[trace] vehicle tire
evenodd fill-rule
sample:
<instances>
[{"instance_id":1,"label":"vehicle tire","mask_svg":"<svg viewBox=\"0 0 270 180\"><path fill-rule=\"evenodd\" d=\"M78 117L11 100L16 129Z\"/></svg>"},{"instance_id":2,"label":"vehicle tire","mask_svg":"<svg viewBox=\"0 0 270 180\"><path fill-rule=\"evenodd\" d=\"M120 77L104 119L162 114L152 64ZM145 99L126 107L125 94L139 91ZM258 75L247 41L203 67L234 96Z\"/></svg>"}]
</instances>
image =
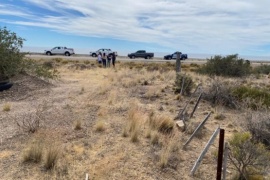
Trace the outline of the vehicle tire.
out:
<instances>
[{"instance_id":1,"label":"vehicle tire","mask_svg":"<svg viewBox=\"0 0 270 180\"><path fill-rule=\"evenodd\" d=\"M146 56L145 60L146 59L150 59L150 56Z\"/></svg>"},{"instance_id":2,"label":"vehicle tire","mask_svg":"<svg viewBox=\"0 0 270 180\"><path fill-rule=\"evenodd\" d=\"M65 52L65 56L70 56L70 53L69 52Z\"/></svg>"},{"instance_id":3,"label":"vehicle tire","mask_svg":"<svg viewBox=\"0 0 270 180\"><path fill-rule=\"evenodd\" d=\"M135 56L131 56L131 59L135 59Z\"/></svg>"},{"instance_id":4,"label":"vehicle tire","mask_svg":"<svg viewBox=\"0 0 270 180\"><path fill-rule=\"evenodd\" d=\"M50 51L47 51L46 54L47 55L49 56L52 55Z\"/></svg>"},{"instance_id":5,"label":"vehicle tire","mask_svg":"<svg viewBox=\"0 0 270 180\"><path fill-rule=\"evenodd\" d=\"M169 57L168 56L168 60L171 60L173 58Z\"/></svg>"},{"instance_id":6,"label":"vehicle tire","mask_svg":"<svg viewBox=\"0 0 270 180\"><path fill-rule=\"evenodd\" d=\"M92 56L93 57L97 57L97 54L93 53Z\"/></svg>"},{"instance_id":7,"label":"vehicle tire","mask_svg":"<svg viewBox=\"0 0 270 180\"><path fill-rule=\"evenodd\" d=\"M7 90L13 86L13 84L11 83L5 83L7 84L0 85L0 91L2 91Z\"/></svg>"}]
</instances>

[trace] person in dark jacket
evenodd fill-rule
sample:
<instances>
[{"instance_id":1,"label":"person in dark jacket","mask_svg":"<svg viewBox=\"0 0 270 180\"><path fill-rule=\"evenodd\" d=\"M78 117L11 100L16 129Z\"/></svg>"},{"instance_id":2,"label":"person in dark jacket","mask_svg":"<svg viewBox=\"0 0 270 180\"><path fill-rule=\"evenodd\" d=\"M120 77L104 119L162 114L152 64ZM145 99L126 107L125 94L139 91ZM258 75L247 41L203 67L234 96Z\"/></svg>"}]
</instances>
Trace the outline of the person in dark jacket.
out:
<instances>
[{"instance_id":1,"label":"person in dark jacket","mask_svg":"<svg viewBox=\"0 0 270 180\"><path fill-rule=\"evenodd\" d=\"M106 63L107 57L106 53L103 53L102 57L103 67L106 68Z\"/></svg>"},{"instance_id":2,"label":"person in dark jacket","mask_svg":"<svg viewBox=\"0 0 270 180\"><path fill-rule=\"evenodd\" d=\"M112 56L112 62L114 68L115 66L116 56L114 51L113 53Z\"/></svg>"}]
</instances>

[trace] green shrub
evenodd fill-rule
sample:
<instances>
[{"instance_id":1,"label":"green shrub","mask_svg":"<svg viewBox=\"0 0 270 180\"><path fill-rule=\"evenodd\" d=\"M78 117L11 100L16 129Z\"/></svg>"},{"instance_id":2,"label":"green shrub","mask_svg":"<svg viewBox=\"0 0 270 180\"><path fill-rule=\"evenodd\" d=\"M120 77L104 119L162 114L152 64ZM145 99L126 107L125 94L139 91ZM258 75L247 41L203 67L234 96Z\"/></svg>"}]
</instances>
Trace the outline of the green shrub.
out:
<instances>
[{"instance_id":1,"label":"green shrub","mask_svg":"<svg viewBox=\"0 0 270 180\"><path fill-rule=\"evenodd\" d=\"M270 74L270 65L261 64L261 65L254 68L253 71L254 73L265 74L267 75Z\"/></svg>"},{"instance_id":2,"label":"green shrub","mask_svg":"<svg viewBox=\"0 0 270 180\"><path fill-rule=\"evenodd\" d=\"M237 133L233 135L229 142L230 144L230 152L228 157L234 168L239 174L238 180L247 180L252 178L252 176L257 175L261 175L265 173L266 173L270 163L270 154L262 144L256 144L251 141L251 137L250 133L246 132L242 133Z\"/></svg>"},{"instance_id":3,"label":"green shrub","mask_svg":"<svg viewBox=\"0 0 270 180\"><path fill-rule=\"evenodd\" d=\"M215 75L220 76L237 77L241 77L250 74L251 69L250 62L246 60L242 59L239 59L237 54L233 55L229 55L225 57L219 56L214 56L214 58L211 57L211 59L207 59L207 63L199 68L198 68L197 72L202 74Z\"/></svg>"},{"instance_id":4,"label":"green shrub","mask_svg":"<svg viewBox=\"0 0 270 180\"><path fill-rule=\"evenodd\" d=\"M21 53L20 52L20 48L22 48L24 39L20 37L17 36L16 33L10 31L5 28L7 27L1 28L0 26L0 81L3 80L7 79L17 74L21 71L21 69L24 57L25 54Z\"/></svg>"},{"instance_id":5,"label":"green shrub","mask_svg":"<svg viewBox=\"0 0 270 180\"><path fill-rule=\"evenodd\" d=\"M180 93L182 88L183 85L183 90L182 89L183 95L190 95L192 89L194 85L194 83L191 77L185 74L178 73L176 76L175 85L174 89L175 93ZM182 86L183 82L184 80L184 86L183 84Z\"/></svg>"},{"instance_id":6,"label":"green shrub","mask_svg":"<svg viewBox=\"0 0 270 180\"><path fill-rule=\"evenodd\" d=\"M35 75L39 77L49 78L53 78L57 76L58 74L59 73L48 64L46 64L46 63L42 65L38 64L38 62L28 59L25 58L25 53L21 53L20 50L23 46L23 43L24 39L16 35L17 34L8 30L4 27L5 28L0 28L0 81L8 79L11 77L23 72L29 73Z\"/></svg>"},{"instance_id":7,"label":"green shrub","mask_svg":"<svg viewBox=\"0 0 270 180\"><path fill-rule=\"evenodd\" d=\"M237 86L239 87L235 87L232 91L232 94L236 97L241 101L243 101L246 99L251 99L251 100L248 105L250 107L254 109L258 109L257 104L261 103L263 105L269 108L270 106L270 95L269 90L265 89L251 88L252 87L242 86Z\"/></svg>"}]
</instances>

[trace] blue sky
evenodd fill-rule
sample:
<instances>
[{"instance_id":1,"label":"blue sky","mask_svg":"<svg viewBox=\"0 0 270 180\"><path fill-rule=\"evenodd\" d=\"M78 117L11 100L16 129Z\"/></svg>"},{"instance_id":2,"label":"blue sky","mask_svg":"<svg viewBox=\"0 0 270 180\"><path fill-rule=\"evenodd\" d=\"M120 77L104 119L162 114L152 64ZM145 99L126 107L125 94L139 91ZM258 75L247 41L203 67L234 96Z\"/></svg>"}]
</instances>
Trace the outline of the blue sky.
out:
<instances>
[{"instance_id":1,"label":"blue sky","mask_svg":"<svg viewBox=\"0 0 270 180\"><path fill-rule=\"evenodd\" d=\"M262 0L258 1L250 0L143 0L73 0L0 0L0 26L5 27L15 32L20 36L26 39L24 46L29 49L36 47L41 49L57 46L65 46L74 48L75 52L84 53L102 48L110 48L115 51L122 53L130 52L142 49L149 51L165 53L178 50L184 53L193 54L219 54L224 55L237 53L241 55L252 56L265 56L270 57L270 15L269 10L270 4L270 0Z\"/></svg>"}]
</instances>

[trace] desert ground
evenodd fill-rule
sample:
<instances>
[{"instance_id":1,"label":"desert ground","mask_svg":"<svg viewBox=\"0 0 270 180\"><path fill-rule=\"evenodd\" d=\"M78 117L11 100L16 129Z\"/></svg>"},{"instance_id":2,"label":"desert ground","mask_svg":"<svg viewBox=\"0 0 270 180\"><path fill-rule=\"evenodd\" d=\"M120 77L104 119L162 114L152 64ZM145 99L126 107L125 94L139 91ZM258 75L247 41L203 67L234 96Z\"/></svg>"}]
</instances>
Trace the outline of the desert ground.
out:
<instances>
[{"instance_id":1,"label":"desert ground","mask_svg":"<svg viewBox=\"0 0 270 180\"><path fill-rule=\"evenodd\" d=\"M225 142L231 137L232 133L242 131L241 122L247 112L242 109L235 110L222 106L214 106L209 102L203 99L200 103L192 118L188 120L187 130L183 132L174 125L170 132L160 132L151 127L150 122L152 118L173 122L178 113L191 98L188 108L187 114L191 112L200 93L206 90L213 81L226 82L244 81L255 85L270 87L270 76L248 77L244 79L213 77L199 75L193 72L193 66L189 63L183 63L182 72L188 74L194 79L195 85L203 84L192 96L181 96L173 91L175 77L174 64L161 62L149 66L142 62L132 63L118 61L115 68L102 68L93 59L78 61L69 61L59 58L51 57L50 61L60 74L59 78L55 80L44 80L25 74L12 78L13 86L9 91L0 92L0 176L2 180L25 179L85 179L87 173L90 180L121 179L169 180L178 179L215 179L216 175L218 141L218 137L207 153L194 176L190 176L190 172L196 160L211 136L217 127L225 129ZM196 127L210 112L212 113L199 136L195 137L185 150L182 146ZM27 161L27 153L34 147L41 151L41 159L35 162ZM56 156L54 166L50 169L46 167L49 151ZM229 163L227 178L232 179L235 173ZM214 118L222 114L222 119Z\"/></svg>"}]
</instances>

